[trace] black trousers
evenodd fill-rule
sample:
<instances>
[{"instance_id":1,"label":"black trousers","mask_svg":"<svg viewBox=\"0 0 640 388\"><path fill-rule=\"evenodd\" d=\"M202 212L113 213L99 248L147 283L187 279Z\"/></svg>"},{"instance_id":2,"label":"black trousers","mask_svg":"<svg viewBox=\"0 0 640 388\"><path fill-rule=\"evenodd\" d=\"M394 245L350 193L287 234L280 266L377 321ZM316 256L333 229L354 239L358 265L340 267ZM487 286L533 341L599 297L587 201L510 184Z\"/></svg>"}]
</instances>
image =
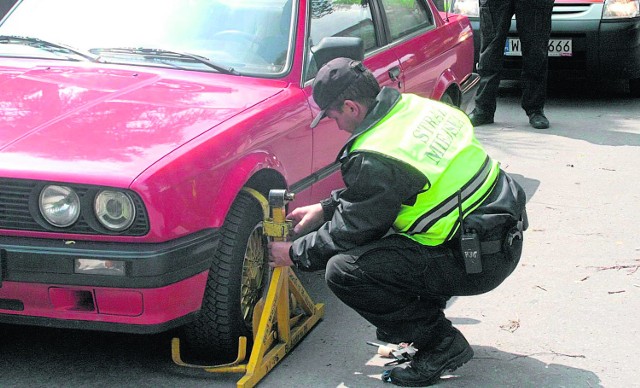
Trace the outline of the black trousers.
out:
<instances>
[{"instance_id":1,"label":"black trousers","mask_svg":"<svg viewBox=\"0 0 640 388\"><path fill-rule=\"evenodd\" d=\"M516 15L516 24L521 44L523 58L521 79L523 87L521 104L527 115L543 111L547 89L548 57L548 45L551 29L551 18L554 0L480 0L480 19L481 45L478 72L481 78L475 101L477 111L492 117L496 109L496 102L500 78L500 73L503 67L503 55L507 35L513 15Z\"/></svg>"},{"instance_id":2,"label":"black trousers","mask_svg":"<svg viewBox=\"0 0 640 388\"><path fill-rule=\"evenodd\" d=\"M370 244L336 255L329 260L326 271L326 282L338 298L375 326L389 335L414 344L416 348L427 350L437 345L451 330L451 322L444 316L444 308L448 299L453 296L472 295L480 294L494 289L513 271L519 260L522 245L511 260L503 252L482 257L483 271L479 274L467 274L459 250L452 246L426 247L402 236L393 235Z\"/></svg>"}]
</instances>

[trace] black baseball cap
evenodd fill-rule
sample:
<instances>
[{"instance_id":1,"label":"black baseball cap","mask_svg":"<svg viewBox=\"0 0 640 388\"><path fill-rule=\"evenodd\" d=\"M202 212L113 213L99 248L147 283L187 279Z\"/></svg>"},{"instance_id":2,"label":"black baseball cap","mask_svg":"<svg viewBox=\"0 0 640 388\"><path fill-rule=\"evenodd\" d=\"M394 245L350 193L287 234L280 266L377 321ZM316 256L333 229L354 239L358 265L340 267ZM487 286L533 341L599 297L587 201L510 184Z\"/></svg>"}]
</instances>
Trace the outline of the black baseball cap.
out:
<instances>
[{"instance_id":1,"label":"black baseball cap","mask_svg":"<svg viewBox=\"0 0 640 388\"><path fill-rule=\"evenodd\" d=\"M311 128L316 127L320 120L325 117L326 111L347 88L362 77L364 72L367 71L366 67L359 61L354 60L350 58L340 57L332 60L323 65L317 74L313 83L313 96L314 100L321 110L311 123Z\"/></svg>"}]
</instances>

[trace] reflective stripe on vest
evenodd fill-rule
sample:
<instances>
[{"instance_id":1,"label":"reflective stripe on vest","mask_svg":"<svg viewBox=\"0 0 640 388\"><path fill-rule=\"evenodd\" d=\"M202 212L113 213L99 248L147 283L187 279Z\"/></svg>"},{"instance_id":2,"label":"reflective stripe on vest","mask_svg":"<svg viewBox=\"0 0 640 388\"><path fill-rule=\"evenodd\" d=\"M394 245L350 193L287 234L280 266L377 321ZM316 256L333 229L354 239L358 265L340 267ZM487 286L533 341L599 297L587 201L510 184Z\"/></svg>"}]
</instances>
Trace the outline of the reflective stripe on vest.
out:
<instances>
[{"instance_id":1,"label":"reflective stripe on vest","mask_svg":"<svg viewBox=\"0 0 640 388\"><path fill-rule=\"evenodd\" d=\"M456 195L442 203L439 207L426 213L413 223L406 233L410 234L423 233L439 219L454 210L458 210L458 203L459 199L456 192ZM483 166L478 173L467 186L461 189L461 197L463 203L469 199L486 181L489 177L492 169L491 159L487 157Z\"/></svg>"},{"instance_id":2,"label":"reflective stripe on vest","mask_svg":"<svg viewBox=\"0 0 640 388\"><path fill-rule=\"evenodd\" d=\"M461 206L465 215L477 208L493 189L499 172L499 165L489 157L474 135L473 128L464 112L440 102L409 94L403 94L393 109L374 126L359 136L351 146L350 152L363 151L377 153L393 158L411 166L423 173L427 180L423 189L416 197L416 201L411 205L402 205L393 227L396 232L407 236L424 245L438 245L448 240L453 236L459 225L458 191L462 199Z\"/></svg>"}]
</instances>

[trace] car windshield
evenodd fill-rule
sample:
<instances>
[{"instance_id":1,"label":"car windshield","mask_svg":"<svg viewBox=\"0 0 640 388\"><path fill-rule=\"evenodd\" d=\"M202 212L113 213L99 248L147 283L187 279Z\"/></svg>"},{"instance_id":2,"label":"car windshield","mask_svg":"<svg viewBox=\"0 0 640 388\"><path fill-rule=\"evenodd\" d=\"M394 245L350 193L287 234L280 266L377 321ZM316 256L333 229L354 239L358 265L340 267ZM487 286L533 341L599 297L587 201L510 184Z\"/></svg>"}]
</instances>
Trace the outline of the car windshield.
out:
<instances>
[{"instance_id":1,"label":"car windshield","mask_svg":"<svg viewBox=\"0 0 640 388\"><path fill-rule=\"evenodd\" d=\"M292 21L292 0L255 0L249 1L223 0L23 0L0 26L0 36L15 37L0 41L0 56L21 56L69 59L70 54L60 55L60 50L46 50L50 46L29 44L36 39L61 45L94 55L99 60L104 62L180 68L207 71L230 69L229 74L250 74L260 76L273 76L285 72L291 59Z\"/></svg>"}]
</instances>

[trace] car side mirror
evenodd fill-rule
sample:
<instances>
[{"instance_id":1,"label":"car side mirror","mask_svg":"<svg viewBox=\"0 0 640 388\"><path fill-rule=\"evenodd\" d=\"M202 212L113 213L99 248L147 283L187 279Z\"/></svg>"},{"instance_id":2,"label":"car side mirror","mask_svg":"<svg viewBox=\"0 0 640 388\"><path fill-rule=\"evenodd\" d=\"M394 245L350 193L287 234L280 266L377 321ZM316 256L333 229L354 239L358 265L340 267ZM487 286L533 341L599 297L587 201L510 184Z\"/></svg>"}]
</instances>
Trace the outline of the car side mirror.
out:
<instances>
[{"instance_id":1,"label":"car side mirror","mask_svg":"<svg viewBox=\"0 0 640 388\"><path fill-rule=\"evenodd\" d=\"M325 37L316 45L311 48L312 58L319 70L325 64L334 58L345 57L360 61L364 60L364 41L358 37Z\"/></svg>"}]
</instances>

